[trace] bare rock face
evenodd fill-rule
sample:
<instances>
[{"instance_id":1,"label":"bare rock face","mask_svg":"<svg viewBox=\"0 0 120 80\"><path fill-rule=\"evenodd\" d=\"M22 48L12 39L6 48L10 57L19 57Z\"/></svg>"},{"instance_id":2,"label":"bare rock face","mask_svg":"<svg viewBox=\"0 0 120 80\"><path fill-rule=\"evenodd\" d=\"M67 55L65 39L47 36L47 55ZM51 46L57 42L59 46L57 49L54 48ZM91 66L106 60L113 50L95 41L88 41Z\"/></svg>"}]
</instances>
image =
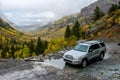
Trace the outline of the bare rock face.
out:
<instances>
[{"instance_id":1,"label":"bare rock face","mask_svg":"<svg viewBox=\"0 0 120 80\"><path fill-rule=\"evenodd\" d=\"M99 0L94 3L82 9L81 8L81 12L80 15L83 16L89 16L93 14L94 12L94 8L95 10L96 6L99 6L101 10L105 13L107 13L112 4L117 4L119 0Z\"/></svg>"}]
</instances>

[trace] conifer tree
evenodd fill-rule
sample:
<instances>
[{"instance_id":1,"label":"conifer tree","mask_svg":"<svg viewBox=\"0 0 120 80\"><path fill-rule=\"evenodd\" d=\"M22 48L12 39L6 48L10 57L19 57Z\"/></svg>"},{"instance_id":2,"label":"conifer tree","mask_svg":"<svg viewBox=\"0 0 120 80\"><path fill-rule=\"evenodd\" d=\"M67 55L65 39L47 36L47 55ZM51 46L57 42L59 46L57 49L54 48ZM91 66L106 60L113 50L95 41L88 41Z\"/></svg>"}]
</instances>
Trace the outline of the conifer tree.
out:
<instances>
[{"instance_id":1,"label":"conifer tree","mask_svg":"<svg viewBox=\"0 0 120 80\"><path fill-rule=\"evenodd\" d=\"M101 15L100 18L106 15L105 14L105 13L101 11Z\"/></svg>"},{"instance_id":2,"label":"conifer tree","mask_svg":"<svg viewBox=\"0 0 120 80\"><path fill-rule=\"evenodd\" d=\"M2 57L3 58L7 57L6 56L4 51L5 50L1 51Z\"/></svg>"},{"instance_id":3,"label":"conifer tree","mask_svg":"<svg viewBox=\"0 0 120 80\"><path fill-rule=\"evenodd\" d=\"M6 54L9 50L8 44L6 45L5 45L3 49Z\"/></svg>"},{"instance_id":4,"label":"conifer tree","mask_svg":"<svg viewBox=\"0 0 120 80\"><path fill-rule=\"evenodd\" d=\"M37 43L35 51L37 55L42 54L43 54L43 47L42 42L39 36L37 42Z\"/></svg>"},{"instance_id":5,"label":"conifer tree","mask_svg":"<svg viewBox=\"0 0 120 80\"><path fill-rule=\"evenodd\" d=\"M34 51L34 44L32 39L29 45L30 55L31 53L31 56Z\"/></svg>"},{"instance_id":6,"label":"conifer tree","mask_svg":"<svg viewBox=\"0 0 120 80\"><path fill-rule=\"evenodd\" d=\"M11 56L14 58L15 49L13 44L11 47Z\"/></svg>"},{"instance_id":7,"label":"conifer tree","mask_svg":"<svg viewBox=\"0 0 120 80\"><path fill-rule=\"evenodd\" d=\"M112 5L109 10L108 13L110 13L118 9L118 8L117 4L112 4Z\"/></svg>"},{"instance_id":8,"label":"conifer tree","mask_svg":"<svg viewBox=\"0 0 120 80\"><path fill-rule=\"evenodd\" d=\"M118 3L118 9L120 9L120 0Z\"/></svg>"},{"instance_id":9,"label":"conifer tree","mask_svg":"<svg viewBox=\"0 0 120 80\"><path fill-rule=\"evenodd\" d=\"M1 42L0 45L0 49L3 49L3 46Z\"/></svg>"},{"instance_id":10,"label":"conifer tree","mask_svg":"<svg viewBox=\"0 0 120 80\"><path fill-rule=\"evenodd\" d=\"M72 35L76 36L78 40L80 37L80 25L78 21L76 21L76 22L72 28Z\"/></svg>"},{"instance_id":11,"label":"conifer tree","mask_svg":"<svg viewBox=\"0 0 120 80\"><path fill-rule=\"evenodd\" d=\"M64 36L65 38L69 38L71 34L69 25L67 25Z\"/></svg>"},{"instance_id":12,"label":"conifer tree","mask_svg":"<svg viewBox=\"0 0 120 80\"><path fill-rule=\"evenodd\" d=\"M104 15L104 14L98 6L97 5L94 11L93 18L94 22L95 21L103 17Z\"/></svg>"}]
</instances>

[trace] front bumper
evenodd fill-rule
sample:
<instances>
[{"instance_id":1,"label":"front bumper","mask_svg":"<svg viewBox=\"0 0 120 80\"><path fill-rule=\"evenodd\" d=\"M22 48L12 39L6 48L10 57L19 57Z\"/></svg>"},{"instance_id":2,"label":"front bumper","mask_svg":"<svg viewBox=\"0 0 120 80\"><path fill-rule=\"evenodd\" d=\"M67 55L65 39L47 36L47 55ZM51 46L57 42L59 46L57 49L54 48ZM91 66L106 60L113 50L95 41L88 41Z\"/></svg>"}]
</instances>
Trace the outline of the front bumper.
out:
<instances>
[{"instance_id":1,"label":"front bumper","mask_svg":"<svg viewBox=\"0 0 120 80\"><path fill-rule=\"evenodd\" d=\"M75 60L64 59L65 62L70 64L77 65L81 64L81 61Z\"/></svg>"}]
</instances>

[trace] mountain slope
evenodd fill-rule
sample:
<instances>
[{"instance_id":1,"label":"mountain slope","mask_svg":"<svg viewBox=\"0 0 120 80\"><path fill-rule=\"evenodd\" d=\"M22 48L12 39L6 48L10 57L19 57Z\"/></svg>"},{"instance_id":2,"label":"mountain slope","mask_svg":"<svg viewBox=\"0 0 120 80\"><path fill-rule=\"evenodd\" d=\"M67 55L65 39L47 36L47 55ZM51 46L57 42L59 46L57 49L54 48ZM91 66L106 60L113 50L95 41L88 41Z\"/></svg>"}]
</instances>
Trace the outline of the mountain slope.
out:
<instances>
[{"instance_id":1,"label":"mountain slope","mask_svg":"<svg viewBox=\"0 0 120 80\"><path fill-rule=\"evenodd\" d=\"M34 30L36 31L28 32L27 33L27 34L33 37L38 37L38 36L45 39L49 39L58 37L63 36L65 31L66 25L71 25L71 27L74 23L74 21L75 23L78 18L79 14L73 14L75 15L66 16L61 19L56 21L53 23L51 23L40 29Z\"/></svg>"},{"instance_id":2,"label":"mountain slope","mask_svg":"<svg viewBox=\"0 0 120 80\"><path fill-rule=\"evenodd\" d=\"M118 10L117 10L113 12L106 16L105 16L101 19L97 21L93 24L91 25L91 29L93 29L95 30L92 30L92 34L93 38L100 39L107 41L118 41L119 43L120 39L120 35L119 37L120 33L120 9Z\"/></svg>"},{"instance_id":3,"label":"mountain slope","mask_svg":"<svg viewBox=\"0 0 120 80\"><path fill-rule=\"evenodd\" d=\"M101 10L105 13L107 13L112 4L117 4L119 0L100 0L96 1L95 3L93 3L90 5L82 9L81 10L80 15L83 16L90 16L94 13L94 9L97 7L95 6L99 6Z\"/></svg>"},{"instance_id":4,"label":"mountain slope","mask_svg":"<svg viewBox=\"0 0 120 80\"><path fill-rule=\"evenodd\" d=\"M0 38L4 38L2 37L9 39L26 39L28 37L26 36L22 33L18 31L13 28L6 22L2 19L0 17Z\"/></svg>"},{"instance_id":5,"label":"mountain slope","mask_svg":"<svg viewBox=\"0 0 120 80\"><path fill-rule=\"evenodd\" d=\"M97 5L98 6L102 9L103 12L107 13L112 4L114 4L118 3L118 0L99 0L97 1L94 3L90 5L89 6L82 9L80 14L74 14L70 16L63 17L63 18L57 21L53 24L52 25L48 25L44 28L41 29L37 31L32 32L34 33L29 33L30 35L32 34L32 36L39 36L46 39L56 38L57 37L64 36L64 32L65 32L66 25L70 25L71 28L74 24L77 19L80 23L81 27L88 26L88 27L90 26L94 26L94 25L99 27L100 25L104 23L104 22L101 23L98 19L98 24L97 22L93 23L92 22L91 16L93 15L93 12ZM98 33L94 31L97 30L97 27L92 27L92 29L90 29L96 33ZM106 21L109 21L109 19L106 19ZM94 38L96 37L97 39L97 36L93 35L95 36ZM102 36L98 36L101 37L102 40ZM106 33L105 37L107 35ZM111 24L110 22L109 24ZM95 25L96 24L98 25Z\"/></svg>"}]
</instances>

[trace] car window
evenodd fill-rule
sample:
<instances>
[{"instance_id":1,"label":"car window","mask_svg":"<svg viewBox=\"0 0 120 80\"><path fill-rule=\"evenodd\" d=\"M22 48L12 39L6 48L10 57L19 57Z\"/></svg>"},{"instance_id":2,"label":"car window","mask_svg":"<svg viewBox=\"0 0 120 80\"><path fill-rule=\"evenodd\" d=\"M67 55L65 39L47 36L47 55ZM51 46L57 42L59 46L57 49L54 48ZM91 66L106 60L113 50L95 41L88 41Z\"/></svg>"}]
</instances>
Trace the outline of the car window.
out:
<instances>
[{"instance_id":1,"label":"car window","mask_svg":"<svg viewBox=\"0 0 120 80\"><path fill-rule=\"evenodd\" d=\"M90 52L94 50L94 45L92 45L91 47L90 45L89 52Z\"/></svg>"},{"instance_id":2,"label":"car window","mask_svg":"<svg viewBox=\"0 0 120 80\"><path fill-rule=\"evenodd\" d=\"M103 48L105 45L104 43L100 43L100 44Z\"/></svg>"},{"instance_id":3,"label":"car window","mask_svg":"<svg viewBox=\"0 0 120 80\"><path fill-rule=\"evenodd\" d=\"M94 46L94 50L100 48L99 44L95 44Z\"/></svg>"},{"instance_id":4,"label":"car window","mask_svg":"<svg viewBox=\"0 0 120 80\"><path fill-rule=\"evenodd\" d=\"M99 48L101 47L97 44L94 45L90 46L89 52L90 50L90 52Z\"/></svg>"},{"instance_id":5,"label":"car window","mask_svg":"<svg viewBox=\"0 0 120 80\"><path fill-rule=\"evenodd\" d=\"M88 48L88 46L84 45L78 45L73 48L73 49L78 51L87 52Z\"/></svg>"}]
</instances>

